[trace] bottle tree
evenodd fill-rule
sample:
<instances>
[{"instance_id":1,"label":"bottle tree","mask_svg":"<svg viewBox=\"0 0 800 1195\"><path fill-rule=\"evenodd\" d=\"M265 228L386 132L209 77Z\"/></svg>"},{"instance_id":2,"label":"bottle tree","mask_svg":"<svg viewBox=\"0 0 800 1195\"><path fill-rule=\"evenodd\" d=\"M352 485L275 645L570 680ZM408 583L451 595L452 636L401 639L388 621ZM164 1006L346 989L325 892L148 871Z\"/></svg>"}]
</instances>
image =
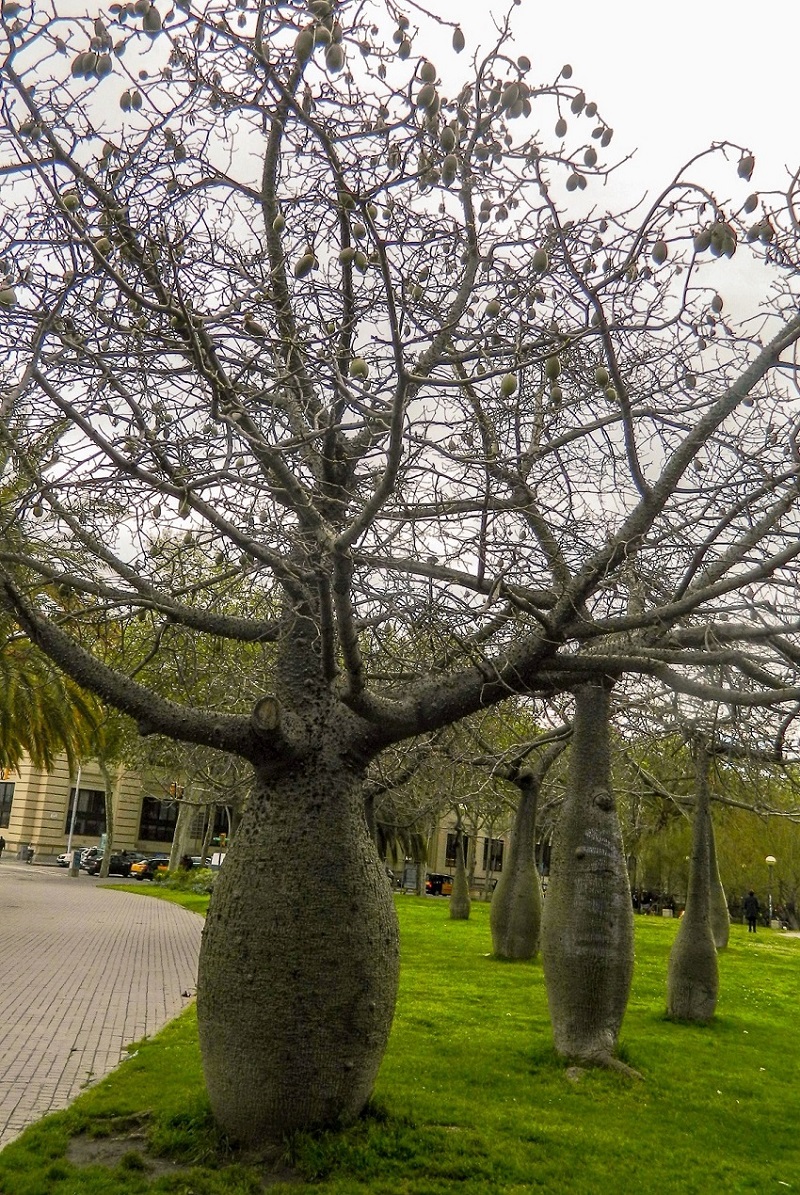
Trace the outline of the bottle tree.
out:
<instances>
[{"instance_id":1,"label":"bottle tree","mask_svg":"<svg viewBox=\"0 0 800 1195\"><path fill-rule=\"evenodd\" d=\"M399 945L394 909L363 814L366 768L382 750L520 694L548 694L637 671L677 690L727 700L710 678L723 654L731 674L756 671L756 702L795 699L794 663L775 637L793 632L797 453L791 403L780 373L798 340L796 231L783 200L750 196L751 149L722 144L709 151L730 162L730 198L717 200L704 182L702 153L641 208L601 212L613 133L568 67L550 78L517 45L510 21L496 14L491 43L467 50L459 26L400 4L182 0L173 8L143 0L67 17L51 2L5 3L0 18L0 396L4 477L14 494L0 509L0 587L4 612L75 681L134 719L140 730L233 753L253 765L253 790L212 900L201 955L197 1005L205 1071L215 1117L233 1138L264 1148L294 1129L353 1119L368 1099L392 1021ZM188 643L225 641L242 654L242 690L199 702L177 667L157 665L175 633ZM723 302L727 258L748 255L773 283L768 310L728 319ZM420 655L404 651L405 633L434 609L449 638ZM85 629L100 612L119 637L137 619L129 653L112 657ZM197 579L176 577L175 554L209 565ZM630 610L623 579L636 567L640 598ZM383 644L400 644L388 669Z\"/></svg>"}]
</instances>

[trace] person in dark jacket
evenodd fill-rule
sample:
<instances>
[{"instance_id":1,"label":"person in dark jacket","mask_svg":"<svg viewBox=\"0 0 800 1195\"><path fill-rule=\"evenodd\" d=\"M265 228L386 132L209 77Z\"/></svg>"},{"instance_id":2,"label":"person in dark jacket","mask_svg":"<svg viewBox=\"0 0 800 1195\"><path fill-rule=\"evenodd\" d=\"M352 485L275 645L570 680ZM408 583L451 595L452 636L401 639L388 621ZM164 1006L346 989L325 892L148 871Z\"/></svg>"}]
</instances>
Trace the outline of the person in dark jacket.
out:
<instances>
[{"instance_id":1,"label":"person in dark jacket","mask_svg":"<svg viewBox=\"0 0 800 1195\"><path fill-rule=\"evenodd\" d=\"M759 901L751 889L743 902L743 910L748 922L748 932L756 933L757 920L760 909Z\"/></svg>"}]
</instances>

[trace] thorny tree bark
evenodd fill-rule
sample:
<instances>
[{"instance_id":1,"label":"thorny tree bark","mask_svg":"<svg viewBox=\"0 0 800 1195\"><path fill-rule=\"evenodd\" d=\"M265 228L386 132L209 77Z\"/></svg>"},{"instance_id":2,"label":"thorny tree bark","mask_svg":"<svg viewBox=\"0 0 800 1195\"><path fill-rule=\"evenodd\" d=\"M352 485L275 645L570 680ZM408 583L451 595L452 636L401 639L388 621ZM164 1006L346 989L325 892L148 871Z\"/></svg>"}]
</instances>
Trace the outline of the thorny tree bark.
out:
<instances>
[{"instance_id":1,"label":"thorny tree bark","mask_svg":"<svg viewBox=\"0 0 800 1195\"><path fill-rule=\"evenodd\" d=\"M716 1007L719 983L717 953L711 926L710 909L711 876L709 838L710 825L709 806L709 757L706 744L702 739L696 739L693 745L695 765L696 804L693 826L693 842L686 907L669 957L667 983L667 1014L677 1019L706 1022L713 1017Z\"/></svg>"},{"instance_id":2,"label":"thorny tree bark","mask_svg":"<svg viewBox=\"0 0 800 1195\"><path fill-rule=\"evenodd\" d=\"M542 958L556 1050L566 1059L630 1071L614 1057L633 973L634 931L632 903L611 779L610 754L610 686L597 683L577 688L567 793L554 836L549 881L542 923Z\"/></svg>"},{"instance_id":3,"label":"thorny tree bark","mask_svg":"<svg viewBox=\"0 0 800 1195\"><path fill-rule=\"evenodd\" d=\"M452 892L449 903L449 914L451 919L458 920L469 920L471 909L470 886L465 857L465 847L462 820L459 812L455 830L456 838L456 860L453 879ZM475 834L471 836L470 848L474 849Z\"/></svg>"},{"instance_id":4,"label":"thorny tree bark","mask_svg":"<svg viewBox=\"0 0 800 1195\"><path fill-rule=\"evenodd\" d=\"M565 748L566 741L548 743L535 763L529 763L531 748L526 748L524 758L500 773L517 786L520 794L508 856L494 893L490 911L490 923L495 956L509 960L523 960L535 958L539 948L542 908L542 886L535 860L538 799L544 777ZM545 742L553 736L544 735Z\"/></svg>"}]
</instances>

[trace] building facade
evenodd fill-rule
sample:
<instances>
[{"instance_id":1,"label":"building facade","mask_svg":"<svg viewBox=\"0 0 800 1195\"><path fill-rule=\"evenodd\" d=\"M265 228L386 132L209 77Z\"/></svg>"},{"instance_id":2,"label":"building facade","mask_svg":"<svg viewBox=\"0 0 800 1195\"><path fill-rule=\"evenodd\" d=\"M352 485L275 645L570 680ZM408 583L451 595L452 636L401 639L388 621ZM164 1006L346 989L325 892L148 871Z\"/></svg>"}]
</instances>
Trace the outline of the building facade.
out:
<instances>
[{"instance_id":1,"label":"building facade","mask_svg":"<svg viewBox=\"0 0 800 1195\"><path fill-rule=\"evenodd\" d=\"M66 757L60 757L51 772L40 771L25 760L16 770L4 769L0 777L0 833L6 841L6 851L24 859L32 848L34 863L53 863L68 848L96 847L101 844L106 830L104 776L96 761L87 761L81 764L79 784L76 791L77 774L72 775ZM174 834L181 802L179 793L157 795L157 786L147 784L137 772L125 771L113 776L113 848L152 853L169 850ZM209 806L196 806L187 827L186 851L194 854L202 845Z\"/></svg>"}]
</instances>

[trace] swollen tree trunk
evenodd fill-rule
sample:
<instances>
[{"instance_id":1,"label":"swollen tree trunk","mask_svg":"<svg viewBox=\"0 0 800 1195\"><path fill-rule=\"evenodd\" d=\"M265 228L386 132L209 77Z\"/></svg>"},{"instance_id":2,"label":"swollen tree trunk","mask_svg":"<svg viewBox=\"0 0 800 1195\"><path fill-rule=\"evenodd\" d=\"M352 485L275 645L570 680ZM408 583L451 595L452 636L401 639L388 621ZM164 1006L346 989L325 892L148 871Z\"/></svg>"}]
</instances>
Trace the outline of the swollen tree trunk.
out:
<instances>
[{"instance_id":1,"label":"swollen tree trunk","mask_svg":"<svg viewBox=\"0 0 800 1195\"><path fill-rule=\"evenodd\" d=\"M490 922L494 953L499 958L510 960L526 960L534 958L539 948L542 903L540 882L534 859L535 847L536 814L539 786L537 779L529 773L520 776L517 782L520 792L520 798L516 814L508 858L499 878L490 907Z\"/></svg>"},{"instance_id":2,"label":"swollen tree trunk","mask_svg":"<svg viewBox=\"0 0 800 1195\"><path fill-rule=\"evenodd\" d=\"M667 983L667 1015L678 1019L707 1022L714 1016L718 993L718 963L710 917L710 880L708 756L705 744L698 741L694 746L696 790L696 805L693 828L693 844L686 907L669 957Z\"/></svg>"},{"instance_id":3,"label":"swollen tree trunk","mask_svg":"<svg viewBox=\"0 0 800 1195\"><path fill-rule=\"evenodd\" d=\"M718 951L727 948L729 942L730 926L730 917L727 898L721 881L716 853L713 819L709 803L708 820L709 860L710 874L709 911L711 928L715 946Z\"/></svg>"},{"instance_id":4,"label":"swollen tree trunk","mask_svg":"<svg viewBox=\"0 0 800 1195\"><path fill-rule=\"evenodd\" d=\"M274 779L258 773L255 788L215 884L203 935L197 996L201 1051L214 1117L235 1141L264 1148L277 1145L293 1130L344 1124L356 1118L369 1098L391 1029L400 960L394 904L364 817L363 777L342 763L333 744L326 752L323 742L316 753Z\"/></svg>"},{"instance_id":5,"label":"swollen tree trunk","mask_svg":"<svg viewBox=\"0 0 800 1195\"><path fill-rule=\"evenodd\" d=\"M456 829L456 863L451 896L449 906L450 919L463 920L470 919L471 901L469 893L469 883L464 855L464 847L462 826L459 820Z\"/></svg>"},{"instance_id":6,"label":"swollen tree trunk","mask_svg":"<svg viewBox=\"0 0 800 1195\"><path fill-rule=\"evenodd\" d=\"M577 690L567 794L554 837L550 879L544 903L542 930L542 958L556 1049L563 1057L585 1063L626 1069L614 1057L632 978L634 952L632 904L615 801L611 788L609 726L610 696L607 688L599 683L582 686Z\"/></svg>"}]
</instances>

